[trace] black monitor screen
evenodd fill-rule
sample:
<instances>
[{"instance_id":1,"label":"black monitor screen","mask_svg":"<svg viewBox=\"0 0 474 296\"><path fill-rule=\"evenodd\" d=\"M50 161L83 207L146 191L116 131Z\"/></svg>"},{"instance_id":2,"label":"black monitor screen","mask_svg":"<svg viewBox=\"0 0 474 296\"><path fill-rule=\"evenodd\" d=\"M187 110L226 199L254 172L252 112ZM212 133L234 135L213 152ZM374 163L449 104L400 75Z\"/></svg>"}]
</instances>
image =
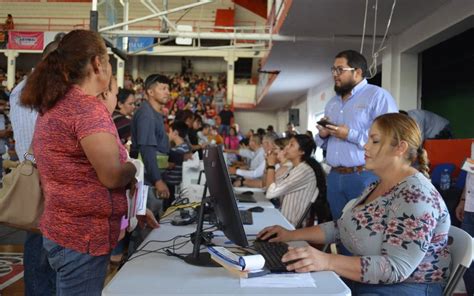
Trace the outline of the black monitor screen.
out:
<instances>
[{"instance_id":1,"label":"black monitor screen","mask_svg":"<svg viewBox=\"0 0 474 296\"><path fill-rule=\"evenodd\" d=\"M207 185L211 197L211 201L217 218L219 228L223 231L227 238L237 245L244 247L248 246L248 242L239 212L233 189L224 159L223 152L221 146L209 145L203 152L203 159Z\"/></svg>"}]
</instances>

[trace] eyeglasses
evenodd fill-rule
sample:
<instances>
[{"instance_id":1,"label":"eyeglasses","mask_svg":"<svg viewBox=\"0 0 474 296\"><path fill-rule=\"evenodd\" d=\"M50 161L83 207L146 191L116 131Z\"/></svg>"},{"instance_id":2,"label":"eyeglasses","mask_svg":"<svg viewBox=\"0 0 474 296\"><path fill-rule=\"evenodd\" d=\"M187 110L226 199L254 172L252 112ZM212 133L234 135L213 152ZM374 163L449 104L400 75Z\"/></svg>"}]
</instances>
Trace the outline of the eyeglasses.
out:
<instances>
[{"instance_id":1,"label":"eyeglasses","mask_svg":"<svg viewBox=\"0 0 474 296\"><path fill-rule=\"evenodd\" d=\"M338 75L338 76L342 74L343 72L348 71L352 71L356 69L357 68L349 67L331 67L331 73L334 75Z\"/></svg>"}]
</instances>

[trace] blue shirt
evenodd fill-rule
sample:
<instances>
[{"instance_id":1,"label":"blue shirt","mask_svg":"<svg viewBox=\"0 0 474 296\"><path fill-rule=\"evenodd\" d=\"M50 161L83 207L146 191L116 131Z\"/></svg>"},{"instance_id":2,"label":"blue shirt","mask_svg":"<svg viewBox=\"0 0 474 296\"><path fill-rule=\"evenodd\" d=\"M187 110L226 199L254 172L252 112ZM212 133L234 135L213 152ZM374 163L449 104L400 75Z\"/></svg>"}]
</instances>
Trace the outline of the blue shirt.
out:
<instances>
[{"instance_id":1,"label":"blue shirt","mask_svg":"<svg viewBox=\"0 0 474 296\"><path fill-rule=\"evenodd\" d=\"M4 138L0 138L0 157L7 151L6 148L6 141ZM0 114L0 130L5 130L6 128L6 126L5 121L6 123L5 117L3 114Z\"/></svg>"},{"instance_id":2,"label":"blue shirt","mask_svg":"<svg viewBox=\"0 0 474 296\"><path fill-rule=\"evenodd\" d=\"M364 79L352 89L350 97L344 102L339 95L332 98L327 104L325 108L325 115L332 122L338 125L346 124L349 128L349 133L346 140L331 136L323 140L319 135L315 137L317 145L327 150L326 158L329 165L333 167L341 166L348 167L360 166L365 164L363 147L368 139L368 133L374 119L380 115L387 113L393 113L398 112L398 108L392 96L384 89L377 86L368 84L366 79Z\"/></svg>"}]
</instances>

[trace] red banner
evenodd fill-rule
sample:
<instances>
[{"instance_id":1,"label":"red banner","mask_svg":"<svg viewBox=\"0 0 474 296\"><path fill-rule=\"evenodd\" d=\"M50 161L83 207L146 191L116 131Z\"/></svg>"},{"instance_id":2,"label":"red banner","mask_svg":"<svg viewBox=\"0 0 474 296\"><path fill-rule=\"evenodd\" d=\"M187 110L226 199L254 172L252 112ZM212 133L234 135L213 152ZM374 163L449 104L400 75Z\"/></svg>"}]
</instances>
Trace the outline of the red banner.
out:
<instances>
[{"instance_id":1,"label":"red banner","mask_svg":"<svg viewBox=\"0 0 474 296\"><path fill-rule=\"evenodd\" d=\"M44 32L34 32L12 31L7 32L9 36L8 45L8 49L20 49L39 50L43 50L44 44Z\"/></svg>"}]
</instances>

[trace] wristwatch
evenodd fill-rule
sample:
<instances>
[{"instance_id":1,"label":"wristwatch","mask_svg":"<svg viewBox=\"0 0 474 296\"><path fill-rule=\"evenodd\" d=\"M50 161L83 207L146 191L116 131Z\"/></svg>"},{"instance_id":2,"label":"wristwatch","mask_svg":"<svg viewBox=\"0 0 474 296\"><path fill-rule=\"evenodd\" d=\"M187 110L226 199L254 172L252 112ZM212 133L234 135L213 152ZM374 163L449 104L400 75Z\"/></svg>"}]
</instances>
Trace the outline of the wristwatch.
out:
<instances>
[{"instance_id":1,"label":"wristwatch","mask_svg":"<svg viewBox=\"0 0 474 296\"><path fill-rule=\"evenodd\" d=\"M271 169L275 170L276 169L274 165L269 165L265 168L268 170Z\"/></svg>"}]
</instances>

